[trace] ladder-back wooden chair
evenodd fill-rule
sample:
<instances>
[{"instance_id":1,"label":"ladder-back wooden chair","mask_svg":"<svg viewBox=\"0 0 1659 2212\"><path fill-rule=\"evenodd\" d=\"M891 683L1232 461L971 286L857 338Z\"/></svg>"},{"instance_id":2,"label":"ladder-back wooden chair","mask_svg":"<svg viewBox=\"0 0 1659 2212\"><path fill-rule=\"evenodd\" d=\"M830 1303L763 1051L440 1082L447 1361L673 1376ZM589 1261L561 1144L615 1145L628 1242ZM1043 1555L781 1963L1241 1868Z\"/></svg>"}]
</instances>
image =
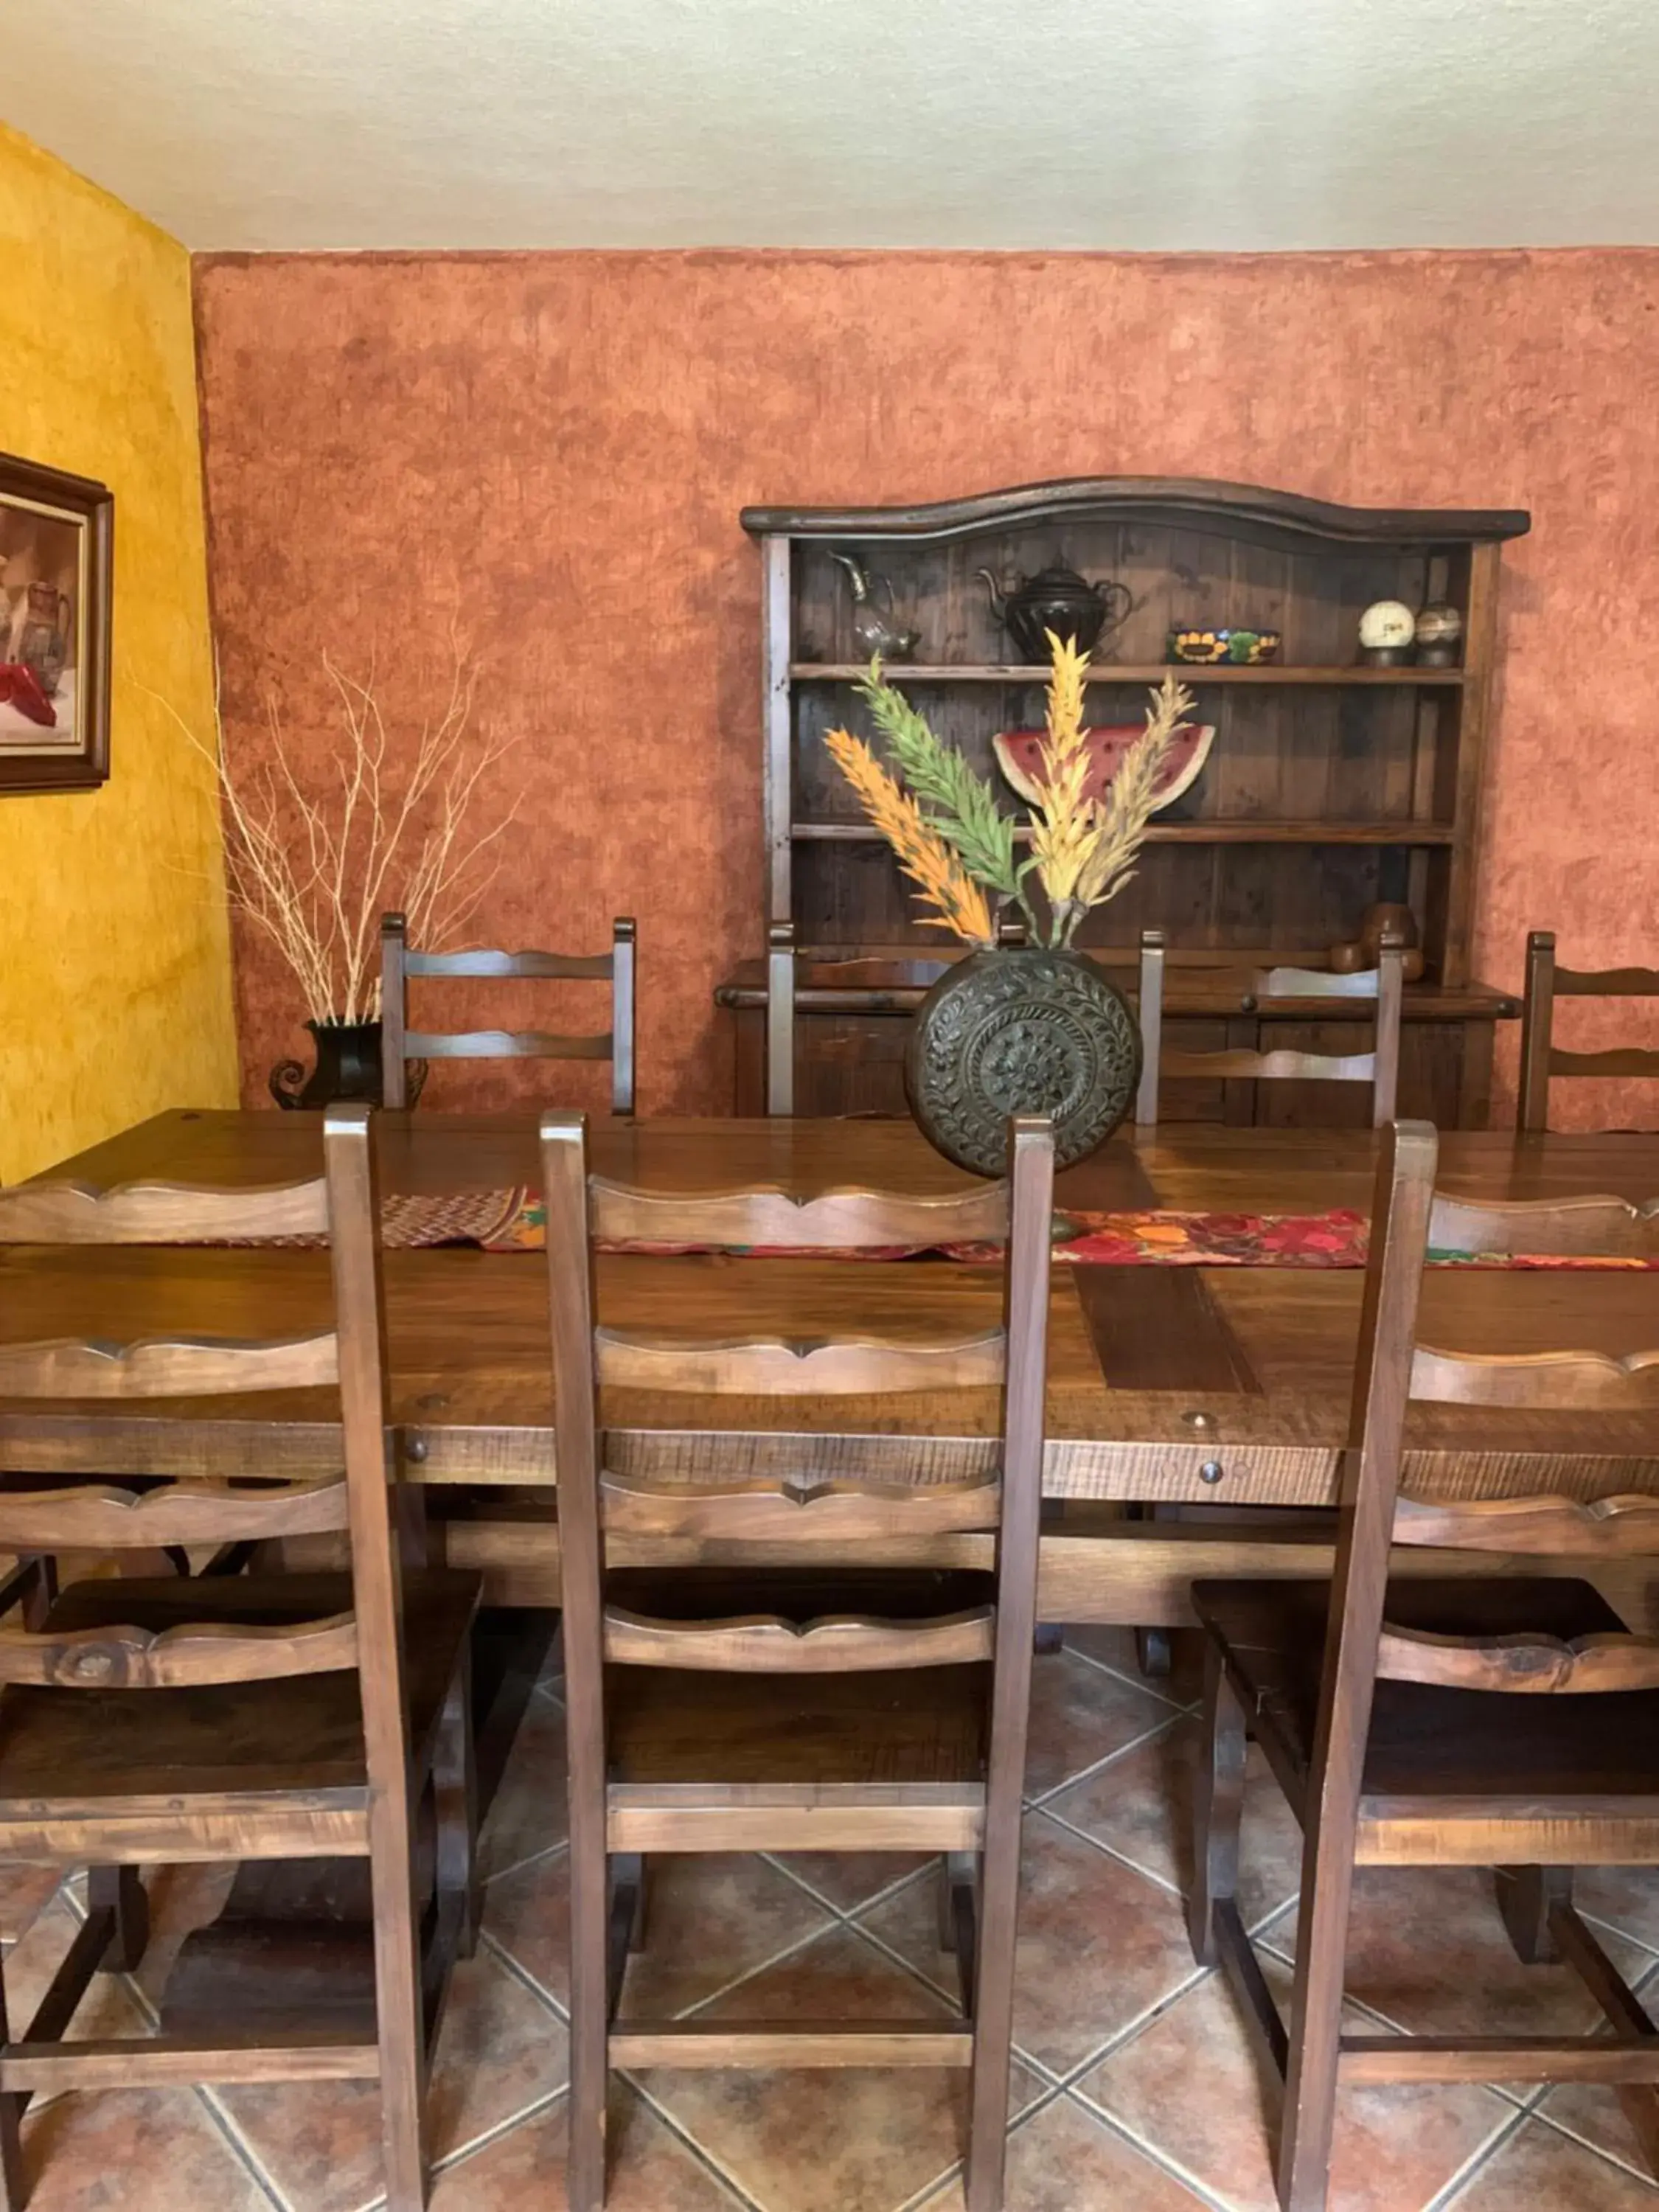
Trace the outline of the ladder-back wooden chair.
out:
<instances>
[{"instance_id":1,"label":"ladder-back wooden chair","mask_svg":"<svg viewBox=\"0 0 1659 2212\"><path fill-rule=\"evenodd\" d=\"M1522 1018L1517 1127L1523 1133L1545 1131L1548 1126L1549 1086L1552 1076L1659 1079L1659 1049L1629 1047L1589 1052L1563 1050L1553 1044L1553 1006L1559 997L1659 999L1659 970L1638 967L1595 970L1567 969L1556 963L1556 939L1553 932L1535 931L1528 934Z\"/></svg>"},{"instance_id":2,"label":"ladder-back wooden chair","mask_svg":"<svg viewBox=\"0 0 1659 2212\"><path fill-rule=\"evenodd\" d=\"M603 955L574 956L533 951L474 950L447 953L423 952L409 945L404 916L390 913L381 917L381 988L384 1100L388 1109L408 1106L408 1062L439 1059L489 1059L608 1060L612 1066L611 1111L618 1116L635 1111L636 924L632 918L617 918L612 924L612 951ZM408 981L412 978L576 981L609 981L611 988L611 1023L608 1031L587 1034L491 1030L446 1033L411 1030L408 1024Z\"/></svg>"},{"instance_id":3,"label":"ladder-back wooden chair","mask_svg":"<svg viewBox=\"0 0 1659 2212\"><path fill-rule=\"evenodd\" d=\"M1139 974L1139 1018L1143 1045L1143 1066L1134 1111L1137 1127L1152 1127L1158 1120L1159 1085L1164 1079L1319 1080L1370 1085L1373 1126L1380 1127L1393 1119L1397 1098L1401 1024L1403 1000L1403 943L1393 935L1384 937L1376 969L1348 974L1282 966L1259 972L1254 981L1255 998L1364 998L1376 1000L1376 1015L1373 1049L1360 1054L1329 1054L1279 1048L1263 1051L1239 1048L1200 1052L1163 1048L1162 1040L1165 949L1164 932L1152 928L1142 932Z\"/></svg>"},{"instance_id":4,"label":"ladder-back wooden chair","mask_svg":"<svg viewBox=\"0 0 1659 2212\"><path fill-rule=\"evenodd\" d=\"M130 1489L76 1482L0 1491L0 1547L46 1554L189 1547L343 1532L349 1540L349 1572L91 1580L64 1588L36 1633L0 1629L0 1861L89 1865L89 1916L27 2027L9 2026L0 1990L0 2200L13 2212L24 2203L19 2124L31 2097L78 2088L347 2080L379 2082L389 2206L410 2212L426 2201L426 2070L452 1962L471 1950L476 1920L468 1650L479 1578L417 1565L418 1529L390 1459L376 1182L367 1107L341 1104L326 1113L322 1178L264 1190L34 1182L0 1194L0 1243L152 1244L326 1237L331 1254L332 1325L260 1341L166 1334L169 1316L133 1298L130 1338L0 1343L0 1401L68 1401L88 1425L103 1415L128 1424L146 1401L338 1387L344 1471L311 1481L153 1480ZM289 2036L169 2032L165 1994L155 2038L76 2043L63 2034L94 1971L135 1968L147 1942L142 1863L320 1856L367 1857L373 1899L374 2014L334 2033L311 2021ZM415 1826L430 1788L436 1890L424 1948L416 1878Z\"/></svg>"},{"instance_id":5,"label":"ladder-back wooden chair","mask_svg":"<svg viewBox=\"0 0 1659 2212\"><path fill-rule=\"evenodd\" d=\"M1053 1168L1052 1133L1044 1121L1012 1124L1009 1181L942 1200L843 1189L801 1203L774 1188L684 1198L621 1188L589 1177L582 1117L544 1118L569 1739L572 1951L570 2206L593 2212L604 2203L607 2068L921 2065L969 2068L969 2212L1000 2206L1009 2071L1022 1787L1036 1611ZM653 1852L812 1849L939 1852L963 2017L944 2024L672 2023L616 2016L644 1856ZM848 1249L960 1237L1007 1239L1001 1325L962 1341L885 1342L856 1334L807 1341L633 1334L595 1320L591 1255L594 1239ZM756 1480L742 1463L681 1483L611 1468L597 1407L601 1390L726 1394L744 1399L924 1391L945 1428L963 1390L1002 1392L1000 1466L951 1481ZM792 1547L793 1565L725 1575L609 1568L608 1545L661 1543L665 1559L729 1541ZM963 1574L911 1573L868 1564L905 1540L944 1532L982 1535L983 1568ZM835 1268L849 1293L859 1269Z\"/></svg>"},{"instance_id":6,"label":"ladder-back wooden chair","mask_svg":"<svg viewBox=\"0 0 1659 2212\"><path fill-rule=\"evenodd\" d=\"M1386 1134L1377 1182L1334 1572L1322 1582L1199 1581L1192 1599L1206 1639L1206 1735L1197 1801L1193 1946L1202 1961L1219 1954L1257 2043L1285 2081L1277 2184L1286 2212L1317 2212L1325 2205L1338 2084L1595 2081L1659 2087L1659 2034L1571 1901L1573 1866L1659 1863L1659 1638L1633 1635L1590 1583L1557 1575L1389 1579L1389 1544L1582 1559L1587 1567L1659 1551L1659 1498L1492 1497L1443 1502L1399 1494L1405 1423L1412 1401L1528 1411L1631 1406L1659 1437L1659 1395L1644 1372L1659 1357L1659 1300L1653 1352L1458 1353L1428 1347L1417 1336L1419 1291L1428 1248L1540 1252L1627 1249L1641 1225L1637 1210L1613 1198L1487 1206L1435 1195L1436 1133L1427 1123L1401 1122ZM1340 2017L1349 1906L1356 1865L1496 1863L1511 1869L1498 1892L1510 1936L1523 1960L1564 1957L1580 1972L1613 2032L1588 2037L1413 2037L1343 2033ZM1304 1829L1303 1884L1291 2016L1283 2022L1257 1965L1236 1902L1246 1734L1255 1735Z\"/></svg>"}]
</instances>

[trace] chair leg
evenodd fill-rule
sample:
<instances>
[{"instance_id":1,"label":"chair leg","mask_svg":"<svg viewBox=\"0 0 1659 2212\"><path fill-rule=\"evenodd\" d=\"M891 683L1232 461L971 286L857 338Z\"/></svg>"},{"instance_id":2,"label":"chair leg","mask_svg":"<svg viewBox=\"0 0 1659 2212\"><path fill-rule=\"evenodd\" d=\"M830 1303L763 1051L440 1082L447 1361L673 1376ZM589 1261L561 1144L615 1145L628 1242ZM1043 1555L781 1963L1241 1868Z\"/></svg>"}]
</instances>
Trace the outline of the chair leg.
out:
<instances>
[{"instance_id":1,"label":"chair leg","mask_svg":"<svg viewBox=\"0 0 1659 2212\"><path fill-rule=\"evenodd\" d=\"M567 2183L568 2212L603 2212L605 2194L608 2075L610 1911L609 1870L602 1827L591 1836L578 1806L573 1805L570 1870L571 1953L570 2076Z\"/></svg>"},{"instance_id":2,"label":"chair leg","mask_svg":"<svg viewBox=\"0 0 1659 2212\"><path fill-rule=\"evenodd\" d=\"M956 1948L956 1931L951 1855L945 1854L939 1857L935 1871L936 1927L938 1947L941 1953L951 1954Z\"/></svg>"},{"instance_id":3,"label":"chair leg","mask_svg":"<svg viewBox=\"0 0 1659 2212\"><path fill-rule=\"evenodd\" d=\"M1134 1632L1138 1664L1143 1675L1149 1679L1165 1679L1172 1673L1173 1655L1170 1631L1162 1627L1137 1627Z\"/></svg>"},{"instance_id":4,"label":"chair leg","mask_svg":"<svg viewBox=\"0 0 1659 2212\"><path fill-rule=\"evenodd\" d=\"M1201 1965L1215 1962L1214 1911L1218 1902L1237 1895L1243 1796L1248 1741L1243 1708L1227 1675L1219 1648L1206 1641L1203 1729L1194 1803L1194 1870L1188 1910L1189 1935L1194 1956Z\"/></svg>"},{"instance_id":5,"label":"chair leg","mask_svg":"<svg viewBox=\"0 0 1659 2212\"><path fill-rule=\"evenodd\" d=\"M971 1967L971 2008L974 2032L969 2137L964 2180L964 2212L1003 2212L1012 2049L1019 1865L1023 1823L1015 1822L1011 1839L987 1850L980 1858L980 1906L976 1932L977 1953Z\"/></svg>"},{"instance_id":6,"label":"chair leg","mask_svg":"<svg viewBox=\"0 0 1659 2212\"><path fill-rule=\"evenodd\" d=\"M634 1906L629 1936L629 1954L637 1954L644 1951L648 1942L652 1915L652 1888L655 1875L654 1861L647 1855L641 1855L639 1860Z\"/></svg>"},{"instance_id":7,"label":"chair leg","mask_svg":"<svg viewBox=\"0 0 1659 2212\"><path fill-rule=\"evenodd\" d=\"M23 2212L28 2192L21 2153L21 2128L25 2100L18 2094L0 2094L0 2212ZM0 2043L10 2040L6 2006L3 1964L0 1962Z\"/></svg>"},{"instance_id":8,"label":"chair leg","mask_svg":"<svg viewBox=\"0 0 1659 2212\"><path fill-rule=\"evenodd\" d=\"M453 1897L459 1899L456 1955L464 1959L475 1955L481 1911L477 1858L477 1791L472 1723L470 1656L465 1654L446 1698L433 1762L433 1783L436 1825L436 1875L441 1905Z\"/></svg>"},{"instance_id":9,"label":"chair leg","mask_svg":"<svg viewBox=\"0 0 1659 2212\"><path fill-rule=\"evenodd\" d=\"M374 1907L377 2033L380 2071L381 2125L387 2212L425 2212L430 2164L426 2111L427 2063L419 1917L416 1907L412 1854L383 1844L370 1860Z\"/></svg>"},{"instance_id":10,"label":"chair leg","mask_svg":"<svg viewBox=\"0 0 1659 2212\"><path fill-rule=\"evenodd\" d=\"M100 1964L100 1972L132 1973L139 1967L149 1940L149 1924L148 1898L138 1868L133 1865L94 1866L88 1869L88 1908L93 1912L107 1907L114 1913L115 1931L109 1948Z\"/></svg>"},{"instance_id":11,"label":"chair leg","mask_svg":"<svg viewBox=\"0 0 1659 2212\"><path fill-rule=\"evenodd\" d=\"M1311 1834L1304 1844L1304 1870L1284 2109L1275 2174L1282 2212L1326 2212L1336 2100L1351 1876L1347 1838L1334 1850L1322 1853Z\"/></svg>"},{"instance_id":12,"label":"chair leg","mask_svg":"<svg viewBox=\"0 0 1659 2212\"><path fill-rule=\"evenodd\" d=\"M1552 1908L1557 1904L1571 1905L1573 1871L1571 1868L1528 1866L1497 1869L1496 1900L1516 1956L1528 1964L1555 1963L1562 1955L1549 1923Z\"/></svg>"}]
</instances>

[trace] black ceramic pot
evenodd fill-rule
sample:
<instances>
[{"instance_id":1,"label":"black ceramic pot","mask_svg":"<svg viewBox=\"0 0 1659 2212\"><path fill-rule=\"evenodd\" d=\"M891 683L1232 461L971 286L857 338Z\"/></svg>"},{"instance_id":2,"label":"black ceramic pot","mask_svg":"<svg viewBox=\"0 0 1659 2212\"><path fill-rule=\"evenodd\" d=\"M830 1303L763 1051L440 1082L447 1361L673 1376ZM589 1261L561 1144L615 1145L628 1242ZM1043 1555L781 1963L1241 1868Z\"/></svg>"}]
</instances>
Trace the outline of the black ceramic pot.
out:
<instances>
[{"instance_id":1,"label":"black ceramic pot","mask_svg":"<svg viewBox=\"0 0 1659 2212\"><path fill-rule=\"evenodd\" d=\"M1079 954L1036 949L1000 949L978 952L956 963L930 990L915 1015L907 1045L903 1074L910 1109L925 1135L948 1159L977 1174L1000 1176L1006 1169L1006 1121L1013 1113L1043 1113L1054 1121L1057 1165L1069 1165L1095 1150L1126 1117L1139 1085L1142 1054L1139 1025L1125 999L1090 960Z\"/></svg>"},{"instance_id":2,"label":"black ceramic pot","mask_svg":"<svg viewBox=\"0 0 1659 2212\"><path fill-rule=\"evenodd\" d=\"M307 1021L306 1024L315 1042L315 1066L309 1073L297 1060L280 1062L272 1069L268 1081L274 1099L284 1109L319 1109L341 1100L362 1100L378 1107L383 1101L381 1023L378 1020L357 1023Z\"/></svg>"}]
</instances>

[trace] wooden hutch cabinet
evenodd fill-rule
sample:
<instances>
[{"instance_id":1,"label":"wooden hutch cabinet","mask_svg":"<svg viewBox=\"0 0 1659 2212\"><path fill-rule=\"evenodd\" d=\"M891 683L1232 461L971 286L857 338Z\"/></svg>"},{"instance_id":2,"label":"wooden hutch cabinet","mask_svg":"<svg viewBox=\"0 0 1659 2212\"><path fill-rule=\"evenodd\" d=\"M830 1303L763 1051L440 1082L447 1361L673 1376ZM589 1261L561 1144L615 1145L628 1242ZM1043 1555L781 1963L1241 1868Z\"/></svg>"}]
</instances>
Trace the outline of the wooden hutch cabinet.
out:
<instances>
[{"instance_id":1,"label":"wooden hutch cabinet","mask_svg":"<svg viewBox=\"0 0 1659 2212\"><path fill-rule=\"evenodd\" d=\"M823 1115L903 1110L901 1069L907 1018L956 945L919 922L893 855L864 821L821 742L837 723L868 735L848 576L831 555L850 552L888 582L896 620L921 635L913 659L888 670L915 706L1024 811L994 768L993 732L1042 726L1046 668L1014 665L980 569L1009 580L1059 564L1127 586L1131 611L1097 649L1088 703L1091 723L1139 723L1173 629L1240 626L1282 633L1273 663L1181 669L1215 736L1202 773L1153 823L1134 881L1085 922L1079 943L1132 988L1139 932L1161 927L1170 948L1165 1006L1171 1045L1363 1050L1352 1027L1373 1018L1365 1001L1257 1000L1252 971L1281 962L1318 967L1376 901L1408 903L1419 930L1425 972L1406 993L1399 1109L1452 1127L1485 1124L1495 1021L1518 1012L1515 1000L1471 978L1469 959L1483 758L1490 713L1502 544L1528 528L1524 512L1369 511L1212 481L1127 477L1063 481L908 509L744 509L742 526L758 540L762 574L766 924L793 923L796 950L795 1111ZM1367 1115L1359 1086L1244 1082L1170 1086L1166 1116L1315 1125ZM1383 599L1455 605L1464 620L1459 665L1358 665L1359 613ZM735 1016L737 1110L765 1109L765 957L744 963L714 994Z\"/></svg>"}]
</instances>

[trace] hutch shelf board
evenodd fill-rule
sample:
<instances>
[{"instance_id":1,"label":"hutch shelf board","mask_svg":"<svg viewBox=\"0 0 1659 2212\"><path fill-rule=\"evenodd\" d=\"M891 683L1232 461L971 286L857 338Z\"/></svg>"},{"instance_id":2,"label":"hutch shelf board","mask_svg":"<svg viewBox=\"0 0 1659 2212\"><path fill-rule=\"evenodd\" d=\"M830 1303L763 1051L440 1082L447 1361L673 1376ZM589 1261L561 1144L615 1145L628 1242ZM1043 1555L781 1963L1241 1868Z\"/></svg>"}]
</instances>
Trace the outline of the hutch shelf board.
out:
<instances>
[{"instance_id":1,"label":"hutch shelf board","mask_svg":"<svg viewBox=\"0 0 1659 2212\"><path fill-rule=\"evenodd\" d=\"M744 510L762 555L765 927L792 924L797 949L793 1110L811 1114L904 1110L900 1072L907 1016L956 947L917 921L896 860L862 817L822 744L837 723L867 732L848 577L832 555L856 553L899 624L921 634L915 659L888 672L939 732L1000 785L990 741L997 730L1041 726L1047 669L1014 662L980 570L1009 580L1059 564L1127 588L1130 611L1097 646L1090 681L1091 720L1139 724L1171 629L1229 625L1281 632L1280 662L1179 669L1216 737L1200 776L1154 823L1134 881L1086 922L1079 942L1132 988L1139 932L1160 927L1171 949L1165 1012L1181 1048L1360 1049L1352 1027L1371 1018L1364 1001L1262 1002L1251 991L1252 971L1279 963L1318 967L1378 901L1409 904L1419 932L1425 974L1407 991L1400 1111L1468 1127L1486 1120L1494 1021L1516 1014L1516 1001L1469 975L1482 757L1490 708L1502 543L1529 527L1525 513L1354 509L1255 488L1194 480L1125 477L1067 480L919 507ZM1462 665L1358 665L1358 617L1379 599L1454 604L1464 617ZM1175 1117L1320 1123L1364 1108L1322 1085L1171 1085L1166 1111ZM738 1109L766 1106L766 961L760 954L719 985L715 1000L736 1016Z\"/></svg>"}]
</instances>

